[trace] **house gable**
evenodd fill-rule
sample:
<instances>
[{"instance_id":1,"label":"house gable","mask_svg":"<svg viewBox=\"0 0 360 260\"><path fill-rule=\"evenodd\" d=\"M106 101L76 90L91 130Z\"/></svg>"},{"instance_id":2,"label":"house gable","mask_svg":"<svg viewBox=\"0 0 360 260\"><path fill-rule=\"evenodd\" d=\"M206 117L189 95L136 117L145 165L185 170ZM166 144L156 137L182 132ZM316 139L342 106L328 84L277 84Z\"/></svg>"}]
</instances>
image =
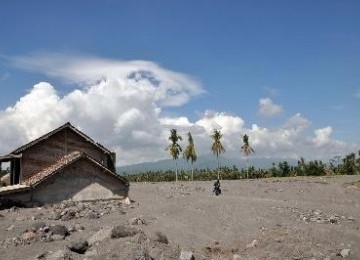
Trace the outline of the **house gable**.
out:
<instances>
[{"instance_id":1,"label":"house gable","mask_svg":"<svg viewBox=\"0 0 360 260\"><path fill-rule=\"evenodd\" d=\"M27 180L24 185L18 185L8 186L14 188L10 189L8 187L0 188L0 195L8 197L15 201L26 204L41 203L39 204L56 202L64 200L85 201L109 199L124 199L128 197L129 184L126 180L109 170L85 154L76 151L64 156L55 163L41 171Z\"/></svg>"},{"instance_id":2,"label":"house gable","mask_svg":"<svg viewBox=\"0 0 360 260\"><path fill-rule=\"evenodd\" d=\"M25 145L18 148L8 155L3 157L4 159L11 160L13 166L11 170L12 173L11 184L22 183L43 169L48 167L55 162L67 154L77 151L85 153L111 171L115 172L115 153L113 153L80 131L69 123L67 123L62 126Z\"/></svg>"}]
</instances>

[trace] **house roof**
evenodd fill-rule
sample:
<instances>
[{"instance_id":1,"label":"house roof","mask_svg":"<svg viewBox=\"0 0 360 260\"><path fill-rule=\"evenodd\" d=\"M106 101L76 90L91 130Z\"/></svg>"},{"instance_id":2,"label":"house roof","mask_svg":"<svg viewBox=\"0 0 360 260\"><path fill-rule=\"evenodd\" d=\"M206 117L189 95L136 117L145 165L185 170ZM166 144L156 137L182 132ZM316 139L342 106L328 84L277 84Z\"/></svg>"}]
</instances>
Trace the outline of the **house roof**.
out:
<instances>
[{"instance_id":1,"label":"house roof","mask_svg":"<svg viewBox=\"0 0 360 260\"><path fill-rule=\"evenodd\" d=\"M20 154L12 154L12 153L4 156L0 156L0 162L4 162L11 161L11 160L16 158L20 158L23 156Z\"/></svg>"},{"instance_id":2,"label":"house roof","mask_svg":"<svg viewBox=\"0 0 360 260\"><path fill-rule=\"evenodd\" d=\"M0 195L5 195L5 194L18 192L30 189L30 187L26 185L22 184L15 184L17 185L12 185L8 186L0 187Z\"/></svg>"},{"instance_id":3,"label":"house roof","mask_svg":"<svg viewBox=\"0 0 360 260\"><path fill-rule=\"evenodd\" d=\"M72 123L68 122L63 125L52 131L34 140L29 143L22 146L11 152L10 154L18 154L43 140L44 140L61 131L65 129L69 129L71 130L83 138L87 141L98 147L100 149L106 153L111 154L112 152L99 143L96 142L91 138L72 125L70 124Z\"/></svg>"},{"instance_id":4,"label":"house roof","mask_svg":"<svg viewBox=\"0 0 360 260\"><path fill-rule=\"evenodd\" d=\"M0 187L0 195L4 195L6 194L25 191L35 187L50 178L61 172L61 170L69 166L79 160L83 158L89 162L100 168L102 173L107 174L113 177L127 186L130 185L128 181L115 173L109 170L105 167L84 153L79 151L75 151L71 153L66 155L61 158L56 162L50 166L39 172L28 179L22 184L12 185L10 186Z\"/></svg>"},{"instance_id":5,"label":"house roof","mask_svg":"<svg viewBox=\"0 0 360 260\"><path fill-rule=\"evenodd\" d=\"M64 156L55 163L36 174L31 177L24 182L28 186L35 186L41 183L47 179L55 175L59 172L66 167L83 158L87 160L98 167L106 174L110 175L126 185L129 185L128 181L123 178L115 173L111 171L93 159L84 153L77 151L71 153Z\"/></svg>"}]
</instances>

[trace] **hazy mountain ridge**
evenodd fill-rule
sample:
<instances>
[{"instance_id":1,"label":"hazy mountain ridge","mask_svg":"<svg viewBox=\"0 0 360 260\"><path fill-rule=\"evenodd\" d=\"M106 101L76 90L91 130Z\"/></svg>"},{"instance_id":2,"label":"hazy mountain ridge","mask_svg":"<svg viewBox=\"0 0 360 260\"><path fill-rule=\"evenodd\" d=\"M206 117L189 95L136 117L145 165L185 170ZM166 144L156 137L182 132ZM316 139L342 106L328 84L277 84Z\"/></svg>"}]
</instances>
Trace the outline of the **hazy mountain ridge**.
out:
<instances>
[{"instance_id":1,"label":"hazy mountain ridge","mask_svg":"<svg viewBox=\"0 0 360 260\"><path fill-rule=\"evenodd\" d=\"M287 158L248 158L248 160L237 158L230 158L224 157L220 159L220 166L226 166L231 167L235 166L240 169L248 166L246 165L253 166L256 168L262 168L266 169L272 167L272 163L276 163L286 161L291 165L296 165L297 160ZM124 173L129 174L137 172L175 170L175 163L173 159L165 159L160 161L152 162L148 162L130 165L122 166L117 167L117 173ZM194 164L194 168L201 169L207 169L205 168L213 169L217 167L217 162L214 156L199 156L197 160ZM178 170L191 170L191 165L182 158L177 160Z\"/></svg>"}]
</instances>

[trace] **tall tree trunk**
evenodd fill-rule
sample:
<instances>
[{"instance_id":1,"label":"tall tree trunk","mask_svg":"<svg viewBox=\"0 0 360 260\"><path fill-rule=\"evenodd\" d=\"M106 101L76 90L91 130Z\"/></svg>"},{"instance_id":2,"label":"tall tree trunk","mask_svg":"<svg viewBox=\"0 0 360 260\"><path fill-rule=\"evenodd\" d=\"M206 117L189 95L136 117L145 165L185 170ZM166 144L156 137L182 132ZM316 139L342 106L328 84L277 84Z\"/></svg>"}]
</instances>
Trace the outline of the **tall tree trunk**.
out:
<instances>
[{"instance_id":1,"label":"tall tree trunk","mask_svg":"<svg viewBox=\"0 0 360 260\"><path fill-rule=\"evenodd\" d=\"M193 162L191 163L192 173L192 181L194 181L194 173Z\"/></svg>"},{"instance_id":2,"label":"tall tree trunk","mask_svg":"<svg viewBox=\"0 0 360 260\"><path fill-rule=\"evenodd\" d=\"M176 183L178 180L178 174L177 169L178 171L177 166L177 161L175 159L176 167L176 172L175 170L176 176Z\"/></svg>"},{"instance_id":3,"label":"tall tree trunk","mask_svg":"<svg viewBox=\"0 0 360 260\"><path fill-rule=\"evenodd\" d=\"M220 167L219 158L217 154L218 169L218 175L217 179L219 180Z\"/></svg>"}]
</instances>

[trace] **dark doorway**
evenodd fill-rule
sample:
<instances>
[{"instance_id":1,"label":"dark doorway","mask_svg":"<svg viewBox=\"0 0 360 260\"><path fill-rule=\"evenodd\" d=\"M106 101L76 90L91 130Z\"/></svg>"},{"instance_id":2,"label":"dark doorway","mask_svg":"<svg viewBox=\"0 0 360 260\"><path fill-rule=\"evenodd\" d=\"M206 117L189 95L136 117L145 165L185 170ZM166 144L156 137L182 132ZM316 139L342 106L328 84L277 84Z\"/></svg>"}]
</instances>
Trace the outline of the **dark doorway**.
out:
<instances>
[{"instance_id":1,"label":"dark doorway","mask_svg":"<svg viewBox=\"0 0 360 260\"><path fill-rule=\"evenodd\" d=\"M11 176L11 185L18 184L19 184L20 180L20 159L16 158L17 159L13 159L10 164Z\"/></svg>"}]
</instances>

